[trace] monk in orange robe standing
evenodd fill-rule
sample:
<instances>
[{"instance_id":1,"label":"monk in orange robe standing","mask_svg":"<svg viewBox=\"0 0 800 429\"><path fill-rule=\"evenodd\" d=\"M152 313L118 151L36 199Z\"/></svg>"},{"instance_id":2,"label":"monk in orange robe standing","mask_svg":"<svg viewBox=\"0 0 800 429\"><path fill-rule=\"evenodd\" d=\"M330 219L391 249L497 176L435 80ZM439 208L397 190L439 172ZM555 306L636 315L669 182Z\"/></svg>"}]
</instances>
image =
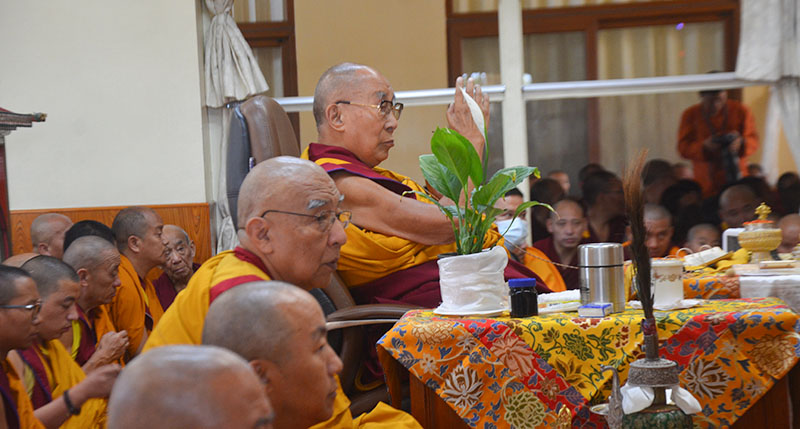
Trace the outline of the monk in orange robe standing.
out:
<instances>
[{"instance_id":1,"label":"monk in orange robe standing","mask_svg":"<svg viewBox=\"0 0 800 429\"><path fill-rule=\"evenodd\" d=\"M35 417L33 407L18 374L8 359L8 355L11 350L31 347L36 338L40 322L38 314L42 304L34 281L24 270L0 264L0 334L0 401L0 421L9 429L39 429L45 426Z\"/></svg>"},{"instance_id":2,"label":"monk in orange robe standing","mask_svg":"<svg viewBox=\"0 0 800 429\"><path fill-rule=\"evenodd\" d=\"M75 239L66 250L62 259L77 271L81 289L76 306L78 318L72 321L72 328L61 337L62 343L85 372L90 372L94 368L115 362L122 363L122 359L129 342L126 330L117 332L107 311L106 304L111 303L120 284L118 272L121 259L115 244L97 236L85 236Z\"/></svg>"},{"instance_id":3,"label":"monk in orange robe standing","mask_svg":"<svg viewBox=\"0 0 800 429\"><path fill-rule=\"evenodd\" d=\"M32 347L15 351L8 357L22 375L24 384L33 404L36 417L48 427L77 428L105 428L106 400L121 367L117 365L108 365L95 369L88 377L74 361L57 338L71 328L71 320L78 318L75 305L80 289L78 276L69 265L53 257L39 256L23 264L23 269L29 272L35 281L42 300L38 338Z\"/></svg>"},{"instance_id":4,"label":"monk in orange robe standing","mask_svg":"<svg viewBox=\"0 0 800 429\"><path fill-rule=\"evenodd\" d=\"M112 228L121 256L119 275L121 283L112 302L108 307L112 322L116 328L127 332L129 340L127 355L128 360L137 355L145 343L147 336L159 321L163 311L155 290L147 275L155 267L165 262L165 242L162 237L163 221L155 211L146 207L130 207L120 211L113 221Z\"/></svg>"},{"instance_id":5,"label":"monk in orange robe standing","mask_svg":"<svg viewBox=\"0 0 800 429\"><path fill-rule=\"evenodd\" d=\"M678 151L682 157L692 161L694 178L701 185L705 198L717 194L726 183L736 181L737 177L731 177L737 171L730 171L726 175L726 170L738 170L741 176L747 173L747 159L759 146L758 137L753 117L749 109L740 102L728 99L727 91L723 90L700 91L701 102L685 110L682 115L678 135ZM731 163L730 168L726 168L726 163Z\"/></svg>"}]
</instances>

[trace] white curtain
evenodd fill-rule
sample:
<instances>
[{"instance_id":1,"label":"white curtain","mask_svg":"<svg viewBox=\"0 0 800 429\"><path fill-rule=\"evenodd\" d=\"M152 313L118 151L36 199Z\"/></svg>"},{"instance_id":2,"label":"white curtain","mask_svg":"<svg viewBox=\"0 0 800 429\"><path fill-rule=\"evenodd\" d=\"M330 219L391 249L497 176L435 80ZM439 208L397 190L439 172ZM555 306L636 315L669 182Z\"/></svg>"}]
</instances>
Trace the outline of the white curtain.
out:
<instances>
[{"instance_id":1,"label":"white curtain","mask_svg":"<svg viewBox=\"0 0 800 429\"><path fill-rule=\"evenodd\" d=\"M231 14L234 0L205 0L206 7L213 16L211 23L205 35L205 69L206 91L206 105L210 107L221 107L229 101L242 100L250 96L268 91L269 87L254 57L251 49L242 35Z\"/></svg>"},{"instance_id":2,"label":"white curtain","mask_svg":"<svg viewBox=\"0 0 800 429\"><path fill-rule=\"evenodd\" d=\"M209 148L208 152L211 176L211 210L212 222L215 233L217 253L235 247L238 243L227 200L225 181L226 150L231 112L225 107L227 103L240 100L267 91L269 87L251 49L244 38L232 16L233 0L205 0L205 4L211 19L205 29L205 93Z\"/></svg>"},{"instance_id":3,"label":"white curtain","mask_svg":"<svg viewBox=\"0 0 800 429\"><path fill-rule=\"evenodd\" d=\"M774 168L765 168L770 180L774 181L777 177L777 150L779 133L774 127L781 123L796 164L800 164L800 7L797 0L742 0L740 41L736 72L737 77L750 80L762 80L774 82L771 89L766 121L768 128L762 141L764 149L764 164Z\"/></svg>"}]
</instances>

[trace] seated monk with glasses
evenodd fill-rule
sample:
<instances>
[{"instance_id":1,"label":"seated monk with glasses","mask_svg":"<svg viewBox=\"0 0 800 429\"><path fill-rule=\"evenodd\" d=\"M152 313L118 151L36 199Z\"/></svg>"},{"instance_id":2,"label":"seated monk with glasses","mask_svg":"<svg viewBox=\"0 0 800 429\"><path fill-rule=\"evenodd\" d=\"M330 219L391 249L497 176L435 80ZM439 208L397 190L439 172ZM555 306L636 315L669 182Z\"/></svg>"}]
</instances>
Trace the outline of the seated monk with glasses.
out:
<instances>
[{"instance_id":1,"label":"seated monk with glasses","mask_svg":"<svg viewBox=\"0 0 800 429\"><path fill-rule=\"evenodd\" d=\"M435 205L406 191L426 192L424 188L409 178L379 166L388 156L395 143L393 136L404 106L395 102L395 93L385 77L371 67L350 63L342 63L327 70L320 79L315 90L313 110L319 136L318 143L310 143L303 156L323 167L334 180L339 190L345 197L342 207L353 212L354 221L346 230L348 241L342 248L338 270L358 303L401 303L435 308L441 301L437 261L438 255L455 251L454 234L449 220ZM466 137L482 158L484 151L484 135L474 122L462 92L463 81L460 77L456 82L454 103L447 110L448 125ZM477 101L488 124L489 98L469 79L466 85L466 93ZM519 263L509 261L505 277L539 277ZM485 248L500 243L502 236L496 231L489 231L484 241ZM539 278L540 291L550 291ZM439 200L445 205L453 205L443 200Z\"/></svg>"},{"instance_id":2,"label":"seated monk with glasses","mask_svg":"<svg viewBox=\"0 0 800 429\"><path fill-rule=\"evenodd\" d=\"M327 286L338 262L340 249L346 240L344 229L350 221L350 213L341 209L342 197L335 185L322 168L309 161L294 157L283 156L269 159L258 164L248 174L240 187L237 218L239 246L231 251L223 252L208 260L194 273L187 286L176 298L150 336L145 345L145 352L159 346L179 344L201 344L204 320L212 303L228 291L250 281L279 280L308 290ZM336 428L353 427L345 423L354 421L349 409L350 401L339 388L331 418L318 426ZM403 422L406 414L392 409ZM269 325L255 328L270 330Z\"/></svg>"}]
</instances>

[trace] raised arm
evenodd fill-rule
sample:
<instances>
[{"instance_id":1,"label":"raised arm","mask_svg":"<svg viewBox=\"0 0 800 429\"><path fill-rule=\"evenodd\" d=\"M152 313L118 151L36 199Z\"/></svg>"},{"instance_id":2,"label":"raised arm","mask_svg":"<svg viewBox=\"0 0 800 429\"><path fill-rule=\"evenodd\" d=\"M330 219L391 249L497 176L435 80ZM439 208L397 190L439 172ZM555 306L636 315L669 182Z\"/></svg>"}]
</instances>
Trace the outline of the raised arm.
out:
<instances>
[{"instance_id":1,"label":"raised arm","mask_svg":"<svg viewBox=\"0 0 800 429\"><path fill-rule=\"evenodd\" d=\"M400 196L365 178L340 171L332 176L339 190L345 196L341 207L352 212L353 223L362 228L388 235L396 236L427 245L447 244L453 241L454 237L449 220L435 205Z\"/></svg>"},{"instance_id":2,"label":"raised arm","mask_svg":"<svg viewBox=\"0 0 800 429\"><path fill-rule=\"evenodd\" d=\"M461 134L471 142L482 160L485 142L484 135L484 130L479 130L474 121L466 101L461 91L463 84L463 77L458 77L456 81L456 89L453 103L449 106L446 114L448 126ZM483 93L479 85L476 85L471 78L467 80L465 90L476 101L483 113L485 128L488 129L490 116L490 111L489 97Z\"/></svg>"}]
</instances>

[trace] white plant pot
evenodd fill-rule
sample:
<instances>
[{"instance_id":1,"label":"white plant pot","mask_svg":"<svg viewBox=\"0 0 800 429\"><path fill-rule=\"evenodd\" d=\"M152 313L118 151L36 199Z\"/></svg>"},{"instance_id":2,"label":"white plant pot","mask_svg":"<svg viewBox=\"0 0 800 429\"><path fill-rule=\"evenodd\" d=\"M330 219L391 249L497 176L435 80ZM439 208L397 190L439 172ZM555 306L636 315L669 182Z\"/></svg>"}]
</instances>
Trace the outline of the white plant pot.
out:
<instances>
[{"instance_id":1,"label":"white plant pot","mask_svg":"<svg viewBox=\"0 0 800 429\"><path fill-rule=\"evenodd\" d=\"M477 254L449 256L438 260L442 303L435 311L439 314L452 315L480 315L497 314L509 309L508 290L504 280L504 271L508 261L508 255L501 245Z\"/></svg>"}]
</instances>

